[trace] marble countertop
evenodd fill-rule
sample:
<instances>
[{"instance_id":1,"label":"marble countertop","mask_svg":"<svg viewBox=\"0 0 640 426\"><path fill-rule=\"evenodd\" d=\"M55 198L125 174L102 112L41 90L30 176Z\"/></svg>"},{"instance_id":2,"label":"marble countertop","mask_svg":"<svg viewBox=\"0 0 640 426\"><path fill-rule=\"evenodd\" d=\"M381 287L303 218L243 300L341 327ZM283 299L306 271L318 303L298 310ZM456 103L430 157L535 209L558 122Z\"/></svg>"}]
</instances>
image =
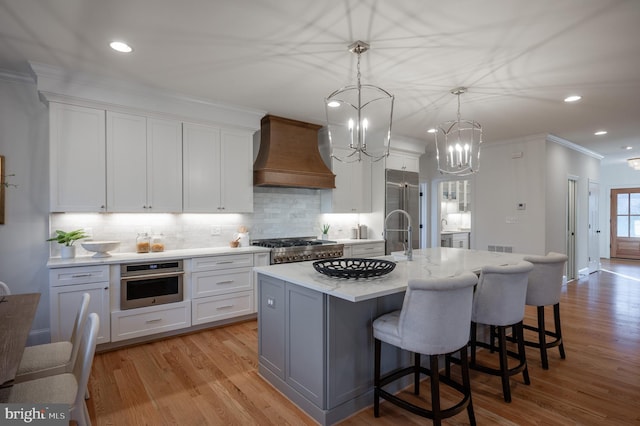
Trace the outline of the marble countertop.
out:
<instances>
[{"instance_id":1,"label":"marble countertop","mask_svg":"<svg viewBox=\"0 0 640 426\"><path fill-rule=\"evenodd\" d=\"M409 279L429 277L444 277L456 275L465 271L471 271L478 272L483 266L492 265L514 264L522 260L525 254L503 253L442 247L417 250L413 251L413 261L398 261L394 270L388 274L380 277L364 279L345 279L328 277L316 271L313 267L313 261L256 267L255 271L275 278L280 279L352 302L357 302L405 291ZM379 259L393 260L393 256L384 256Z\"/></svg>"},{"instance_id":2,"label":"marble countertop","mask_svg":"<svg viewBox=\"0 0 640 426\"><path fill-rule=\"evenodd\" d=\"M452 234L465 233L469 233L472 231L468 230L445 230L441 231L441 234Z\"/></svg>"},{"instance_id":3,"label":"marble countertop","mask_svg":"<svg viewBox=\"0 0 640 426\"><path fill-rule=\"evenodd\" d=\"M92 255L80 256L69 259L65 259L58 257L53 257L48 260L47 265L48 268L56 268L76 266L88 266L106 264L117 264L135 261L152 262L158 260L183 259L216 255L226 255L252 253L269 252L271 249L258 246L253 246L233 248L226 246L214 247L186 249L168 250L161 252L140 253L132 252L114 252L110 257L102 258L93 258ZM383 243L385 240L363 239L337 239L339 240L332 240L342 244L352 245L370 243Z\"/></svg>"},{"instance_id":4,"label":"marble countertop","mask_svg":"<svg viewBox=\"0 0 640 426\"><path fill-rule=\"evenodd\" d=\"M257 246L249 246L236 248L224 247L196 248L192 249L169 250L161 252L140 253L130 252L121 253L115 252L110 257L102 258L93 258L92 255L80 256L70 259L65 259L57 257L50 258L47 263L47 267L52 268L57 268L75 266L86 266L106 264L117 264L135 261L150 262L161 260L181 259L219 255L245 254L250 253L270 252L271 249Z\"/></svg>"}]
</instances>

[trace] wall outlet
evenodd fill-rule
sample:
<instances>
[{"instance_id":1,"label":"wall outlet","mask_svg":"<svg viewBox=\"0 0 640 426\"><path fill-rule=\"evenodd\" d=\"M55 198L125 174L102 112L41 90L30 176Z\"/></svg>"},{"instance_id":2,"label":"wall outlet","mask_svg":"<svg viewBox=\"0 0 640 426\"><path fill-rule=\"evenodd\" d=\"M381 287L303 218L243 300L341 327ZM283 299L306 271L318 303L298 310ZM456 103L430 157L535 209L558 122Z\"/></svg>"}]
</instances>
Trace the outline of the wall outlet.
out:
<instances>
[{"instance_id":1,"label":"wall outlet","mask_svg":"<svg viewBox=\"0 0 640 426\"><path fill-rule=\"evenodd\" d=\"M213 236L217 236L221 235L221 227L219 226L212 226L211 229L211 235Z\"/></svg>"}]
</instances>

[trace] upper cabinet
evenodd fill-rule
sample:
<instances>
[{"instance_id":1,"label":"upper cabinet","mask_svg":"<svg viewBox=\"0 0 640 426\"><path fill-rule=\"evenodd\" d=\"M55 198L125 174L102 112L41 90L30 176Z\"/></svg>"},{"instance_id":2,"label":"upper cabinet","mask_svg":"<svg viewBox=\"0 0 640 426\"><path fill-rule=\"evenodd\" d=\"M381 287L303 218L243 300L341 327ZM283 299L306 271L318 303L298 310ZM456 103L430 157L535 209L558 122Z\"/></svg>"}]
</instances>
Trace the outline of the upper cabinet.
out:
<instances>
[{"instance_id":1,"label":"upper cabinet","mask_svg":"<svg viewBox=\"0 0 640 426\"><path fill-rule=\"evenodd\" d=\"M207 212L232 213L253 211L253 144L251 132L236 131L203 125L183 123L183 168L184 172L183 195L183 211L196 213Z\"/></svg>"},{"instance_id":2,"label":"upper cabinet","mask_svg":"<svg viewBox=\"0 0 640 426\"><path fill-rule=\"evenodd\" d=\"M346 163L332 158L331 170L335 175L335 189L323 191L322 198L322 211L325 213L367 213L371 211L371 162L366 158L358 162Z\"/></svg>"},{"instance_id":3,"label":"upper cabinet","mask_svg":"<svg viewBox=\"0 0 640 426\"><path fill-rule=\"evenodd\" d=\"M386 159L386 168L391 169L408 171L415 172L419 172L419 156L396 152L392 151Z\"/></svg>"},{"instance_id":4,"label":"upper cabinet","mask_svg":"<svg viewBox=\"0 0 640 426\"><path fill-rule=\"evenodd\" d=\"M111 212L182 212L182 144L181 125L179 121L155 119L137 115L118 113L107 111L107 210Z\"/></svg>"},{"instance_id":5,"label":"upper cabinet","mask_svg":"<svg viewBox=\"0 0 640 426\"><path fill-rule=\"evenodd\" d=\"M105 111L100 109L82 107L50 102L50 210L54 212L102 212L106 210L105 171Z\"/></svg>"}]
</instances>

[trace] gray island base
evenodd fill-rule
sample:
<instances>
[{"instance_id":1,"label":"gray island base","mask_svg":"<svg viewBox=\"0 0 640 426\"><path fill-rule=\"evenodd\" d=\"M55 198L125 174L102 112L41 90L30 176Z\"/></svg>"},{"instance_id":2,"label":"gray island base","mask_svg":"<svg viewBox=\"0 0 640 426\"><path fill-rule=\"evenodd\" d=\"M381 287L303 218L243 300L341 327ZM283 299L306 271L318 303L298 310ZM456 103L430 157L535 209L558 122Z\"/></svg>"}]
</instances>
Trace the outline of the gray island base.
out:
<instances>
[{"instance_id":1,"label":"gray island base","mask_svg":"<svg viewBox=\"0 0 640 426\"><path fill-rule=\"evenodd\" d=\"M408 279L428 276L447 276L464 271L478 271L483 265L515 263L522 259L523 255L448 248L416 250L413 262L399 262L394 271L382 277L364 280L350 280L325 277L314 270L311 262L265 266L254 268L258 275L258 300L259 374L320 424L331 425L373 404L374 342L371 325L374 319L383 314L401 308ZM383 344L382 371L387 372L410 363L410 353ZM411 384L408 376L406 383L399 383L394 391Z\"/></svg>"}]
</instances>

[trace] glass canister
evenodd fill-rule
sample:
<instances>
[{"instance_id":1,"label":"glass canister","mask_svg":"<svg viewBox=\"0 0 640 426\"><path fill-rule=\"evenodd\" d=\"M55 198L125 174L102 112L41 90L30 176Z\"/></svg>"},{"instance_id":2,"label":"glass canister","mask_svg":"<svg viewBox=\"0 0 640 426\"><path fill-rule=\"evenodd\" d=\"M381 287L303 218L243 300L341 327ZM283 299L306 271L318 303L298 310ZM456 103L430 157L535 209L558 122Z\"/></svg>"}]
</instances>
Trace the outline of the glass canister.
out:
<instances>
[{"instance_id":1,"label":"glass canister","mask_svg":"<svg viewBox=\"0 0 640 426\"><path fill-rule=\"evenodd\" d=\"M136 249L137 253L148 253L150 250L150 238L148 234L146 233L138 233L136 240Z\"/></svg>"},{"instance_id":2,"label":"glass canister","mask_svg":"<svg viewBox=\"0 0 640 426\"><path fill-rule=\"evenodd\" d=\"M162 234L154 234L151 238L151 252L163 252L165 248L164 235Z\"/></svg>"}]
</instances>

